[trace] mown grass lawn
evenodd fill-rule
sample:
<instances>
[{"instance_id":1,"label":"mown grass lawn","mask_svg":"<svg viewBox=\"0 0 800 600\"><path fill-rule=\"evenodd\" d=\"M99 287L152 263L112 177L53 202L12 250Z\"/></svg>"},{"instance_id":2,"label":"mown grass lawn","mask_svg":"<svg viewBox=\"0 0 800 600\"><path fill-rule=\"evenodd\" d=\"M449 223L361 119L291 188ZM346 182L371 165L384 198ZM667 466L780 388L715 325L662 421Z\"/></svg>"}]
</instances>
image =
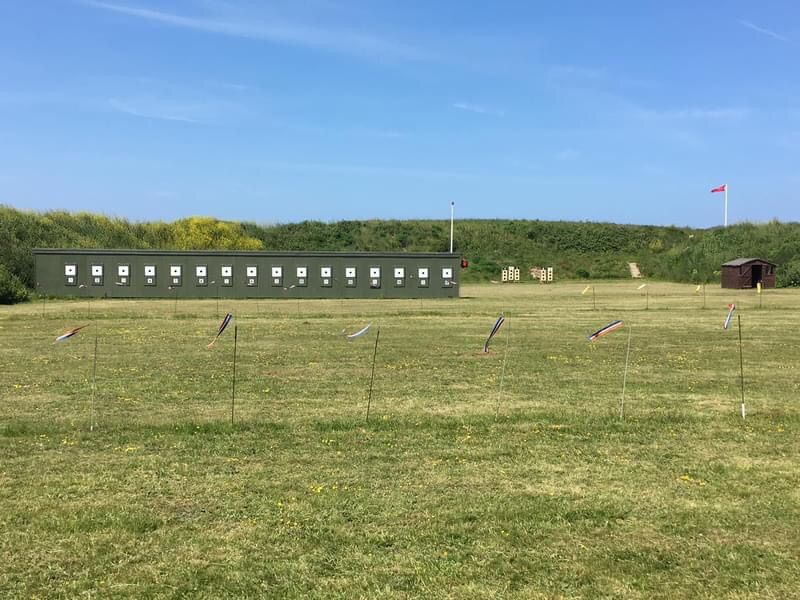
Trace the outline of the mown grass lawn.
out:
<instances>
[{"instance_id":1,"label":"mown grass lawn","mask_svg":"<svg viewBox=\"0 0 800 600\"><path fill-rule=\"evenodd\" d=\"M204 597L441 598L580 597L670 598L683 597L796 598L800 587L800 344L800 292L769 289L760 301L754 292L707 289L705 298L690 285L596 281L594 299L584 284L464 286L459 300L359 301L233 301L217 307L215 301L52 301L0 308L0 597ZM747 419L741 419L737 330L722 330L726 304L735 300L742 319ZM234 312L238 333L236 401L231 425L232 329L211 350L205 348L227 310ZM364 421L376 329L380 330L370 421ZM627 327L590 344L586 335L617 318ZM499 312L508 318L486 356L480 349ZM619 413L628 327L632 345L623 413ZM349 344L339 333L374 323L369 335ZM51 343L64 329L87 323L91 326L63 344ZM96 336L99 348L94 408L91 399L92 355Z\"/></svg>"}]
</instances>

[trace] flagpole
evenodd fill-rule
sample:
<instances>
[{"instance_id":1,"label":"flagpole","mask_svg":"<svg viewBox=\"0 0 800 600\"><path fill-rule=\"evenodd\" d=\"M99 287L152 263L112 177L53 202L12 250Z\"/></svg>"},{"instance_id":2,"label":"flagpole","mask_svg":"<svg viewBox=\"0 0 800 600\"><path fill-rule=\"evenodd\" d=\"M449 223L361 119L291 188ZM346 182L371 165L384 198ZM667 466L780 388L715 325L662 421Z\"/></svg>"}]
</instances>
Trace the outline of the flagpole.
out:
<instances>
[{"instance_id":1,"label":"flagpole","mask_svg":"<svg viewBox=\"0 0 800 600\"><path fill-rule=\"evenodd\" d=\"M454 220L454 201L451 201L450 206L451 204L451 208L450 231L450 253L453 254L453 242Z\"/></svg>"},{"instance_id":2,"label":"flagpole","mask_svg":"<svg viewBox=\"0 0 800 600\"><path fill-rule=\"evenodd\" d=\"M727 227L728 225L728 184L725 184L724 195L724 226Z\"/></svg>"}]
</instances>

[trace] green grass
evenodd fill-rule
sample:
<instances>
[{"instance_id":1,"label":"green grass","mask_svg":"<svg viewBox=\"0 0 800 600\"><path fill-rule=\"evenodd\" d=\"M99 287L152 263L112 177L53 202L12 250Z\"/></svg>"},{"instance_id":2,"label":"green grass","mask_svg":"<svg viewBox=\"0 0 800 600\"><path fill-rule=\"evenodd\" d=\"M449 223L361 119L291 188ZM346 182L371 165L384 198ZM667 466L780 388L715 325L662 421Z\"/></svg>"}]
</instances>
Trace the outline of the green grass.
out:
<instances>
[{"instance_id":1,"label":"green grass","mask_svg":"<svg viewBox=\"0 0 800 600\"><path fill-rule=\"evenodd\" d=\"M640 292L628 281L596 284L596 311L584 284L464 286L460 300L390 301L235 301L219 306L236 314L238 345L235 424L230 423L232 331L226 332L213 350L205 349L219 322L214 301L143 301L64 301L0 308L0 597L553 598L796 597L800 572L800 435L800 344L800 292L767 290L760 306L755 292L707 289L706 308L693 286L652 283ZM740 418L738 332L721 327L729 301L737 301L743 327L747 420ZM589 344L585 336L618 317L633 329L624 418L619 415L627 328ZM370 322L381 329L370 421L364 421L375 332L350 344L337 334ZM99 342L94 430L90 432L92 352L96 335ZM509 318L486 356L481 351L485 336L501 310ZM66 343L51 344L65 328L87 323L91 326Z\"/></svg>"}]
</instances>

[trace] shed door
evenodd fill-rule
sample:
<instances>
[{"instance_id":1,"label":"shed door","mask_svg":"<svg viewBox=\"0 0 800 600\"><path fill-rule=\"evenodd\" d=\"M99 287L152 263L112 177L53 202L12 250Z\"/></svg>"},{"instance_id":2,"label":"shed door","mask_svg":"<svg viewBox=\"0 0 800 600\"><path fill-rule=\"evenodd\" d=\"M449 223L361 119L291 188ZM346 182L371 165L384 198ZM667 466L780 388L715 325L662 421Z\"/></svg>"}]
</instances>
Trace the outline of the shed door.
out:
<instances>
[{"instance_id":1,"label":"shed door","mask_svg":"<svg viewBox=\"0 0 800 600\"><path fill-rule=\"evenodd\" d=\"M751 270L751 287L756 288L758 283L762 281L762 265L757 265L753 264Z\"/></svg>"}]
</instances>

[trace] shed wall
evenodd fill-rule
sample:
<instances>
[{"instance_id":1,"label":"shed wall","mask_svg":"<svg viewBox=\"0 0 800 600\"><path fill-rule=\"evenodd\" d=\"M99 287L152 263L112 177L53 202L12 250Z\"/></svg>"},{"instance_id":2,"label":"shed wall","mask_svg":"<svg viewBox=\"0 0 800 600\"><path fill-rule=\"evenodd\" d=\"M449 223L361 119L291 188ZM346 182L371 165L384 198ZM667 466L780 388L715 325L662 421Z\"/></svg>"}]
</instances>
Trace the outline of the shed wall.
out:
<instances>
[{"instance_id":1,"label":"shed wall","mask_svg":"<svg viewBox=\"0 0 800 600\"><path fill-rule=\"evenodd\" d=\"M753 266L761 267L762 271L760 279L763 288L774 288L776 284L775 266L767 262L759 261L752 262L734 266L722 266L721 273L721 287L728 289L746 289L756 287L753 278Z\"/></svg>"}]
</instances>

